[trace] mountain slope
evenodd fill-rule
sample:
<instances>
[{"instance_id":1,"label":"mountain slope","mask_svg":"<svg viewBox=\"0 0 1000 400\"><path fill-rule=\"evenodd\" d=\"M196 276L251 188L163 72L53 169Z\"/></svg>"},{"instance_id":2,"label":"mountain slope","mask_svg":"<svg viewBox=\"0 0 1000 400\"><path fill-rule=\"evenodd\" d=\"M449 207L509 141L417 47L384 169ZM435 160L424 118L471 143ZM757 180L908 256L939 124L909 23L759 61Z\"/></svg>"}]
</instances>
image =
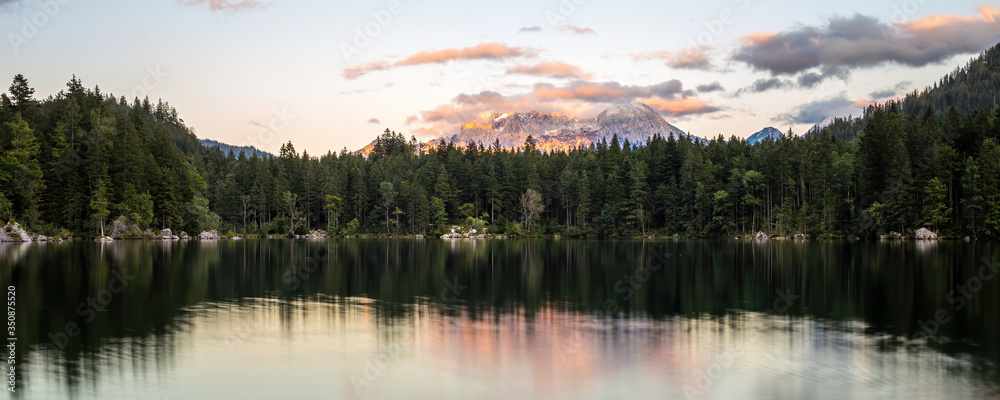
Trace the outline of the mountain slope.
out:
<instances>
[{"instance_id":1,"label":"mountain slope","mask_svg":"<svg viewBox=\"0 0 1000 400\"><path fill-rule=\"evenodd\" d=\"M993 111L1000 103L1000 58L1000 43L972 59L963 67L959 67L922 91L915 91L907 94L900 100L890 100L884 104L895 103L904 114L921 116L928 110L933 110L936 117L941 118L952 108L963 115L979 110ZM807 132L806 137L826 132L836 138L850 141L857 138L863 128L869 121L873 107L865 109L860 117L849 117L827 118Z\"/></svg>"},{"instance_id":2,"label":"mountain slope","mask_svg":"<svg viewBox=\"0 0 1000 400\"><path fill-rule=\"evenodd\" d=\"M557 114L537 112L507 113L489 112L482 114L479 118L464 125L459 133L442 139L461 144L473 142L488 146L497 141L505 148L515 148L522 145L529 135L533 137L542 151L564 151L609 139L617 135L622 142L628 141L634 144L643 144L653 135L681 137L688 137L699 142L705 139L688 135L683 131L667 122L661 115L643 103L634 104L615 106L603 111L593 120L582 120ZM437 142L441 139L436 139L431 142Z\"/></svg>"},{"instance_id":3,"label":"mountain slope","mask_svg":"<svg viewBox=\"0 0 1000 400\"><path fill-rule=\"evenodd\" d=\"M231 150L237 157L241 151L248 157L269 158L275 157L273 155L265 151L259 150L252 146L234 146L208 139L199 139L199 141L204 148L219 148L224 154L228 154Z\"/></svg>"},{"instance_id":4,"label":"mountain slope","mask_svg":"<svg viewBox=\"0 0 1000 400\"><path fill-rule=\"evenodd\" d=\"M765 141L769 139L775 141L780 139L784 136L781 131L775 128L771 127L767 127L760 131L755 133L747 138L747 143L751 145L755 145Z\"/></svg>"}]
</instances>

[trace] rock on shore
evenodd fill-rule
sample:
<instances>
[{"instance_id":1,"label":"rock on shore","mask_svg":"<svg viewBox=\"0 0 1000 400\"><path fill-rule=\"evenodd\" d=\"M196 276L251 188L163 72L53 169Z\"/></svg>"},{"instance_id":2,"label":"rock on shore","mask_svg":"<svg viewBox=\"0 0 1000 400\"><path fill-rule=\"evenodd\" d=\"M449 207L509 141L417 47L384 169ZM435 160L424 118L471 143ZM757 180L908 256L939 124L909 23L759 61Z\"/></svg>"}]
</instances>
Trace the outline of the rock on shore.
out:
<instances>
[{"instance_id":1,"label":"rock on shore","mask_svg":"<svg viewBox=\"0 0 1000 400\"><path fill-rule=\"evenodd\" d=\"M197 237L200 240L217 240L221 238L216 230L212 230L210 231L200 233Z\"/></svg>"},{"instance_id":2,"label":"rock on shore","mask_svg":"<svg viewBox=\"0 0 1000 400\"><path fill-rule=\"evenodd\" d=\"M32 240L30 235L16 222L6 225L0 229L0 242L31 242Z\"/></svg>"}]
</instances>

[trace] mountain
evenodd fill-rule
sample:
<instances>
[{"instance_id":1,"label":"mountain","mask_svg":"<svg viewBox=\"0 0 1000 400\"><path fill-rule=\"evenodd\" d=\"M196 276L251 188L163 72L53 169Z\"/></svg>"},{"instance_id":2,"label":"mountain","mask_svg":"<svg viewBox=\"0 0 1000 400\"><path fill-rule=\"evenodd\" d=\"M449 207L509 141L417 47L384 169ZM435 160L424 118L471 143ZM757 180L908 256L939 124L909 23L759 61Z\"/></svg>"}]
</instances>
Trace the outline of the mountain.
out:
<instances>
[{"instance_id":1,"label":"mountain","mask_svg":"<svg viewBox=\"0 0 1000 400\"><path fill-rule=\"evenodd\" d=\"M273 158L273 155L265 151L259 150L252 146L234 146L208 139L199 139L199 141L204 148L219 148L224 154L228 154L231 150L237 157L241 151L248 157L254 156L260 158Z\"/></svg>"},{"instance_id":2,"label":"mountain","mask_svg":"<svg viewBox=\"0 0 1000 400\"><path fill-rule=\"evenodd\" d=\"M652 135L687 137L700 142L706 139L689 135L666 121L661 115L643 103L634 103L612 107L603 111L594 120L581 120L571 117L552 113L534 112L507 113L491 112L482 113L477 120L465 124L457 134L432 141L436 143L443 139L460 144L465 144L471 141L488 146L498 140L503 148L515 148L522 145L529 135L533 137L542 151L564 151L581 146L585 146L605 140L610 140L616 134L623 143L627 140L633 144L644 144Z\"/></svg>"},{"instance_id":3,"label":"mountain","mask_svg":"<svg viewBox=\"0 0 1000 400\"><path fill-rule=\"evenodd\" d=\"M756 133L747 138L747 143L751 145L755 145L759 143L763 142L769 139L776 141L783 137L783 133L779 130L772 127L768 127Z\"/></svg>"}]
</instances>

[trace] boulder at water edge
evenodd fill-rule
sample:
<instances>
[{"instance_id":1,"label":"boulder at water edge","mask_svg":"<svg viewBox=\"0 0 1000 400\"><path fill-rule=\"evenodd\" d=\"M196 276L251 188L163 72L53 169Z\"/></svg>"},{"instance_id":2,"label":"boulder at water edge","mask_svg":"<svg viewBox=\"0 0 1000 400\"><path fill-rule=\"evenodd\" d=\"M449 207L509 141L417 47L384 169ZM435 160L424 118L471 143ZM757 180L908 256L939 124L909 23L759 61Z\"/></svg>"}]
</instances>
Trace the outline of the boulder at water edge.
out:
<instances>
[{"instance_id":1,"label":"boulder at water edge","mask_svg":"<svg viewBox=\"0 0 1000 400\"><path fill-rule=\"evenodd\" d=\"M915 235L915 239L922 240L936 240L939 236L931 230L924 228L922 228L917 231Z\"/></svg>"}]
</instances>

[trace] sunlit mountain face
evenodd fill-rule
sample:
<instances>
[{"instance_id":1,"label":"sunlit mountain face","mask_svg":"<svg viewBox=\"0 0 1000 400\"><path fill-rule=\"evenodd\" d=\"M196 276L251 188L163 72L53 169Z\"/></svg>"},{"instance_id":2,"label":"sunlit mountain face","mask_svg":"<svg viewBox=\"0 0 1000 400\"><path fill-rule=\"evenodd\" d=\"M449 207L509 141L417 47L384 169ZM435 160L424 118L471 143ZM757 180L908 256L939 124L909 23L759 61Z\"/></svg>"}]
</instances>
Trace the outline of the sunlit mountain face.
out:
<instances>
[{"instance_id":1,"label":"sunlit mountain face","mask_svg":"<svg viewBox=\"0 0 1000 400\"><path fill-rule=\"evenodd\" d=\"M478 119L463 124L458 133L429 141L425 145L438 145L442 140L464 146L473 143L489 147L498 143L501 148L514 149L523 145L529 136L533 137L538 150L546 152L566 151L606 140L610 141L616 134L621 143L644 144L650 138L656 135L663 137L689 137L694 140L705 140L688 134L668 122L658 113L645 104L639 102L628 105L622 105L608 108L593 119L581 119L556 113L538 112L504 112L490 111L480 114ZM367 154L374 148L374 142L358 152Z\"/></svg>"}]
</instances>

